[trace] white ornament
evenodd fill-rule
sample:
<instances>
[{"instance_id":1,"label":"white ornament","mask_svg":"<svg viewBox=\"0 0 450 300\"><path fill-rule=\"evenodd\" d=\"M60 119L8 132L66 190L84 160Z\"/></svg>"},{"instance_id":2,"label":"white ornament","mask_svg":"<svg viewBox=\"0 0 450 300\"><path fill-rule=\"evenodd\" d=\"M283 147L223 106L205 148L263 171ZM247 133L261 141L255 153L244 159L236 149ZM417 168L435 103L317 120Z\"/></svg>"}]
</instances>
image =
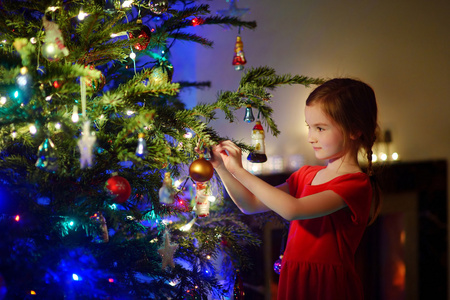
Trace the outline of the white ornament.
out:
<instances>
[{"instance_id":1,"label":"white ornament","mask_svg":"<svg viewBox=\"0 0 450 300\"><path fill-rule=\"evenodd\" d=\"M81 169L85 168L86 166L91 167L93 163L93 149L96 139L95 135L91 134L90 129L90 123L89 121L85 121L83 125L83 130L82 135L78 142L78 145L80 152L81 157L80 158Z\"/></svg>"},{"instance_id":2,"label":"white ornament","mask_svg":"<svg viewBox=\"0 0 450 300\"><path fill-rule=\"evenodd\" d=\"M174 197L177 191L173 188L172 184L172 180L169 172L166 172L164 177L163 184L159 191L159 197L160 203L165 204L173 204L174 202Z\"/></svg>"},{"instance_id":3,"label":"white ornament","mask_svg":"<svg viewBox=\"0 0 450 300\"><path fill-rule=\"evenodd\" d=\"M202 184L197 184L197 190L195 199L196 207L196 213L198 217L205 217L209 216L209 213L210 203L208 200L209 195L206 194L206 186Z\"/></svg>"},{"instance_id":4,"label":"white ornament","mask_svg":"<svg viewBox=\"0 0 450 300\"><path fill-rule=\"evenodd\" d=\"M172 243L170 241L170 233L166 231L164 234L164 240L163 245L162 247L158 249L158 253L161 255L162 259L162 269L165 269L168 265L172 267L174 269L175 265L173 258L174 254L178 247L178 244Z\"/></svg>"}]
</instances>

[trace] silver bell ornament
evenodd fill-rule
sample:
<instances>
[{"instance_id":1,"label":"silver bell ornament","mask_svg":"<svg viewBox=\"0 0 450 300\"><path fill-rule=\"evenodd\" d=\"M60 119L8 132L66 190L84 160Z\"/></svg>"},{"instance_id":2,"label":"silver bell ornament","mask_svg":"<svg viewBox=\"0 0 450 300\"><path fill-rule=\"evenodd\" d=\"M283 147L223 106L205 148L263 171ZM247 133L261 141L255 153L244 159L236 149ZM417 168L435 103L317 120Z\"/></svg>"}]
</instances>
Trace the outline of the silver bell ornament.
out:
<instances>
[{"instance_id":1,"label":"silver bell ornament","mask_svg":"<svg viewBox=\"0 0 450 300\"><path fill-rule=\"evenodd\" d=\"M252 105L247 105L245 113L244 120L245 122L250 123L254 121L255 121L255 116L254 118L253 112L251 106Z\"/></svg>"}]
</instances>

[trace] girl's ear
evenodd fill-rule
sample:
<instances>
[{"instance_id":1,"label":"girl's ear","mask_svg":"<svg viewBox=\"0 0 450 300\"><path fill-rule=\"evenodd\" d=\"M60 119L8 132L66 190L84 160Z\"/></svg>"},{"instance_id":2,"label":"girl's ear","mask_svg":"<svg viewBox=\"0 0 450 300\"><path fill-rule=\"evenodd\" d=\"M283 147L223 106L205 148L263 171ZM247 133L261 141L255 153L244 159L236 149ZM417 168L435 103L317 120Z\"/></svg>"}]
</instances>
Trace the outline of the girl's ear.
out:
<instances>
[{"instance_id":1,"label":"girl's ear","mask_svg":"<svg viewBox=\"0 0 450 300\"><path fill-rule=\"evenodd\" d=\"M362 134L362 132L361 131L357 131L355 132L351 134L350 133L350 137L352 140L356 140L359 139Z\"/></svg>"}]
</instances>

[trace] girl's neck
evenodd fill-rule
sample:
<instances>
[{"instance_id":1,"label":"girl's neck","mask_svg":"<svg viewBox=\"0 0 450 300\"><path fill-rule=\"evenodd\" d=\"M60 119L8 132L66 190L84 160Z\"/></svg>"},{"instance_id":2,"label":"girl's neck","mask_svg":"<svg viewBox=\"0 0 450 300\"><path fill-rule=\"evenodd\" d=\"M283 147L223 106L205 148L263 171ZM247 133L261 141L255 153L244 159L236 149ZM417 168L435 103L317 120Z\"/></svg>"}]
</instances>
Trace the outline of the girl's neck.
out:
<instances>
[{"instance_id":1,"label":"girl's neck","mask_svg":"<svg viewBox=\"0 0 450 300\"><path fill-rule=\"evenodd\" d=\"M338 158L333 160L329 160L326 169L328 172L333 173L337 175L360 172L362 171L358 163L357 156L356 154L348 153Z\"/></svg>"}]
</instances>

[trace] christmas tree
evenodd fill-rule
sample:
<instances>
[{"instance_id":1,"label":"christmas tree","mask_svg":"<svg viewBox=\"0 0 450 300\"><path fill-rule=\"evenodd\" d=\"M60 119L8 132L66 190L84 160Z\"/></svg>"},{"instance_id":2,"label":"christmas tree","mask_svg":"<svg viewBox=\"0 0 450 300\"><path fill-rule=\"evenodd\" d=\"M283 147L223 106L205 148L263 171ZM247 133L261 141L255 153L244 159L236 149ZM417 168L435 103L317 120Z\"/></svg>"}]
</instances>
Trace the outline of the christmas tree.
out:
<instances>
[{"instance_id":1,"label":"christmas tree","mask_svg":"<svg viewBox=\"0 0 450 300\"><path fill-rule=\"evenodd\" d=\"M258 238L241 219L241 215L222 200L221 187L208 160L209 148L222 139L208 124L220 109L231 123L236 120L235 111L243 107L257 110L262 122L273 135L280 133L271 117L270 90L284 84L317 84L321 80L302 76L278 75L269 67L247 68L236 91L221 91L211 104L198 104L188 109L180 97L182 88L207 87L207 82L172 81L171 46L179 40L210 47L214 42L191 32L195 26L217 25L254 29L257 23L242 21L238 17L213 14L207 5L190 1L69 1L32 1L12 0L0 2L0 152L0 299L199 299L229 297L235 283L235 271L248 265L250 248L259 244ZM253 151L254 147L240 143L243 149Z\"/></svg>"}]
</instances>

